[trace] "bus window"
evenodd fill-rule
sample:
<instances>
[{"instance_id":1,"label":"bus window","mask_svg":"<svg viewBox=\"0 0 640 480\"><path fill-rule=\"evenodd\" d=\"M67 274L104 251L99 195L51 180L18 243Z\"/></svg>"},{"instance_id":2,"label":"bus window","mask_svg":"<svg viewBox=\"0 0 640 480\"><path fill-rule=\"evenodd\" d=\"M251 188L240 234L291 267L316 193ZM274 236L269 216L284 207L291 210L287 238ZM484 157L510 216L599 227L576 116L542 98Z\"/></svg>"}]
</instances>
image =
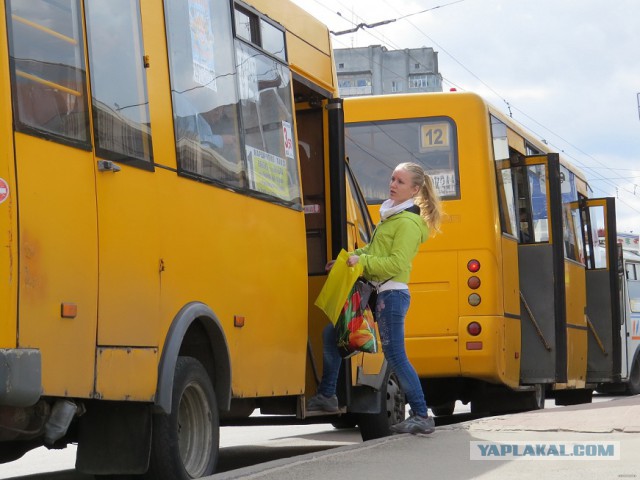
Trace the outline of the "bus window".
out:
<instances>
[{"instance_id":1,"label":"bus window","mask_svg":"<svg viewBox=\"0 0 640 480\"><path fill-rule=\"evenodd\" d=\"M353 217L355 221L354 227L357 229L354 240L354 248L361 248L370 241L370 236L374 228L372 224L365 200L362 198L360 190L353 173L347 165L347 174L348 188L354 201L353 207L355 211Z\"/></svg>"},{"instance_id":2,"label":"bus window","mask_svg":"<svg viewBox=\"0 0 640 480\"><path fill-rule=\"evenodd\" d=\"M109 2L97 2L84 0L87 25L89 58L96 153L102 157L118 161L128 161L132 164L152 169L151 131L148 104L146 73L143 62L144 52L142 41L139 0L113 0Z\"/></svg>"},{"instance_id":3,"label":"bus window","mask_svg":"<svg viewBox=\"0 0 640 480\"><path fill-rule=\"evenodd\" d=\"M246 168L242 160L239 141L238 98L235 81L235 68L232 39L231 19L227 0L207 0L195 3L172 0L165 0L165 12L178 169L181 174L218 182L226 186L247 187Z\"/></svg>"},{"instance_id":4,"label":"bus window","mask_svg":"<svg viewBox=\"0 0 640 480\"><path fill-rule=\"evenodd\" d=\"M638 268L638 264L632 263L627 263L625 264L626 270L626 278L629 280L640 280L639 276L638 275L638 270L640 270L640 268Z\"/></svg>"},{"instance_id":5,"label":"bus window","mask_svg":"<svg viewBox=\"0 0 640 480\"><path fill-rule=\"evenodd\" d=\"M500 210L502 221L502 232L515 236L517 231L515 208L515 203L514 186L517 182L514 178L517 169L506 169L499 170L498 179L498 187Z\"/></svg>"},{"instance_id":6,"label":"bus window","mask_svg":"<svg viewBox=\"0 0 640 480\"><path fill-rule=\"evenodd\" d=\"M527 167L527 175L532 214L534 237L533 242L549 242L549 224L546 189L546 167L542 165L533 165Z\"/></svg>"},{"instance_id":7,"label":"bus window","mask_svg":"<svg viewBox=\"0 0 640 480\"><path fill-rule=\"evenodd\" d=\"M414 162L420 164L431 177L440 197L444 200L460 198L456 129L454 123L448 118L438 117L407 119L399 121L365 122L346 125L346 151L349 152L350 164L361 186L368 204L381 204L388 196L388 183L392 172L397 164L405 162Z\"/></svg>"},{"instance_id":8,"label":"bus window","mask_svg":"<svg viewBox=\"0 0 640 480\"><path fill-rule=\"evenodd\" d=\"M89 128L86 97L84 55L79 0L62 0L54 2L39 0L28 1L8 0L9 11L10 50L13 90L14 119L17 131L45 137L64 143L72 143L89 149Z\"/></svg>"},{"instance_id":9,"label":"bus window","mask_svg":"<svg viewBox=\"0 0 640 480\"><path fill-rule=\"evenodd\" d=\"M606 236L600 236L598 232L604 231L605 223L605 216L603 207L599 206L589 207L589 214L591 229L591 236L594 240L593 254L592 263L594 264L589 266L594 269L607 268L607 255Z\"/></svg>"},{"instance_id":10,"label":"bus window","mask_svg":"<svg viewBox=\"0 0 640 480\"><path fill-rule=\"evenodd\" d=\"M629 299L631 312L636 313L640 313L640 281L629 281L628 284Z\"/></svg>"},{"instance_id":11,"label":"bus window","mask_svg":"<svg viewBox=\"0 0 640 480\"><path fill-rule=\"evenodd\" d=\"M563 233L565 257L579 262L584 264L583 243L583 238L580 232L581 221L580 214L578 209L572 210L568 203L563 205Z\"/></svg>"},{"instance_id":12,"label":"bus window","mask_svg":"<svg viewBox=\"0 0 640 480\"><path fill-rule=\"evenodd\" d=\"M507 133L507 126L493 115L490 116L493 147L494 162L499 165L497 174L499 207L502 232L514 236L518 235L518 227L516 213L516 194L519 199L519 204L522 196L519 192L523 190L522 183L522 176L521 169L515 168L511 169L509 164L510 154ZM520 232L521 241L525 241L523 232ZM521 222L525 223L522 218Z\"/></svg>"},{"instance_id":13,"label":"bus window","mask_svg":"<svg viewBox=\"0 0 640 480\"><path fill-rule=\"evenodd\" d=\"M290 74L286 67L253 47L237 41L238 70L240 90L240 106L245 135L244 139L247 158L250 189L267 194L294 205L301 203L301 196L294 145Z\"/></svg>"}]
</instances>

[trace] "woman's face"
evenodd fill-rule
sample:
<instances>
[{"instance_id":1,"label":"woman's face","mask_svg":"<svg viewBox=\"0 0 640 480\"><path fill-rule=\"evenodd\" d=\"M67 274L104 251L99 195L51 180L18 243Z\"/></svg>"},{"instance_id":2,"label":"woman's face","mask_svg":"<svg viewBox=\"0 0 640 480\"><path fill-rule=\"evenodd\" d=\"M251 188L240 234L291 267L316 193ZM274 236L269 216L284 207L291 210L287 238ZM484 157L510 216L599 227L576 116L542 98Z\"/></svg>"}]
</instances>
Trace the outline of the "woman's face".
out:
<instances>
[{"instance_id":1,"label":"woman's face","mask_svg":"<svg viewBox=\"0 0 640 480\"><path fill-rule=\"evenodd\" d=\"M417 194L419 190L419 186L414 186L411 179L411 175L408 171L401 169L396 169L392 174L390 182L390 190L389 197L393 202L395 206L411 198Z\"/></svg>"}]
</instances>

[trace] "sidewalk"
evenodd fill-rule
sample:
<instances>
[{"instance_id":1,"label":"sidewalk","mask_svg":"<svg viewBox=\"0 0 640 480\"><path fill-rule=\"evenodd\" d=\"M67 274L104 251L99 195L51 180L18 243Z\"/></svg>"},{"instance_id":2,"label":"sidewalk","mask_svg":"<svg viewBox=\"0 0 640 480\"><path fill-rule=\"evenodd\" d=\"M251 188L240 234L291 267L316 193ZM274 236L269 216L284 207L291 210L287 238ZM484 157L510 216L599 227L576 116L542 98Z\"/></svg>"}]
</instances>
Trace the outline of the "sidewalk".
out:
<instances>
[{"instance_id":1,"label":"sidewalk","mask_svg":"<svg viewBox=\"0 0 640 480\"><path fill-rule=\"evenodd\" d=\"M430 436L400 435L248 467L207 477L212 480L250 479L269 480L309 480L333 478L356 480L364 477L368 480L431 479L461 480L472 479L492 480L535 479L592 480L630 478L640 478L640 396L632 396L599 403L581 405L481 419L454 425L440 427ZM597 444L613 445L618 458L589 456L575 457L560 457L549 448L570 448L574 441L581 452L594 452ZM503 455L489 455L490 460L470 460L472 449L476 456L480 450L498 452L518 451L522 454L507 461ZM541 448L552 455L534 457L523 452Z\"/></svg>"}]
</instances>

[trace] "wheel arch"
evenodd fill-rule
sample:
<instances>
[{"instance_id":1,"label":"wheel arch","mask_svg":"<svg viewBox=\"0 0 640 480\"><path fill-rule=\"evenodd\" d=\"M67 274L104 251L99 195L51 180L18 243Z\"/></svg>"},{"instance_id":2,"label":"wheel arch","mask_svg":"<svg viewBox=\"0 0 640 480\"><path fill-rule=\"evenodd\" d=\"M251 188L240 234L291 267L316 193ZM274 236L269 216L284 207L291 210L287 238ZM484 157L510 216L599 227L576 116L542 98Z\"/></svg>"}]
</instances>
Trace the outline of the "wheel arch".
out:
<instances>
[{"instance_id":1,"label":"wheel arch","mask_svg":"<svg viewBox=\"0 0 640 480\"><path fill-rule=\"evenodd\" d=\"M229 410L231 399L231 365L228 344L221 323L211 308L200 302L189 302L175 316L167 333L158 368L158 380L155 405L156 409L165 413L170 413L172 408L172 396L174 373L178 356L190 356L199 360L207 371L213 384L218 406L222 410Z\"/></svg>"}]
</instances>

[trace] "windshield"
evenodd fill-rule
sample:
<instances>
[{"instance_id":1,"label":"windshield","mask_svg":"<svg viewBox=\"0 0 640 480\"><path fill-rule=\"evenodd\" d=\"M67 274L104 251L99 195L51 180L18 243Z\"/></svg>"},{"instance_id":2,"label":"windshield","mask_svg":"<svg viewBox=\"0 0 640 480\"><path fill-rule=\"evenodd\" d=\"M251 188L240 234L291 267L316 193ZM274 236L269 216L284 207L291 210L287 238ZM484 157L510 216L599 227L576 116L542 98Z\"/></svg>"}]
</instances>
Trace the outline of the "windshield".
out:
<instances>
[{"instance_id":1,"label":"windshield","mask_svg":"<svg viewBox=\"0 0 640 480\"><path fill-rule=\"evenodd\" d=\"M360 185L368 204L380 204L389 196L389 180L394 169L399 163L412 162L420 164L431 177L440 196L443 200L460 198L456 134L454 123L448 118L439 117L435 118L406 119L395 121L353 123L346 125L346 152L353 170Z\"/></svg>"}]
</instances>

